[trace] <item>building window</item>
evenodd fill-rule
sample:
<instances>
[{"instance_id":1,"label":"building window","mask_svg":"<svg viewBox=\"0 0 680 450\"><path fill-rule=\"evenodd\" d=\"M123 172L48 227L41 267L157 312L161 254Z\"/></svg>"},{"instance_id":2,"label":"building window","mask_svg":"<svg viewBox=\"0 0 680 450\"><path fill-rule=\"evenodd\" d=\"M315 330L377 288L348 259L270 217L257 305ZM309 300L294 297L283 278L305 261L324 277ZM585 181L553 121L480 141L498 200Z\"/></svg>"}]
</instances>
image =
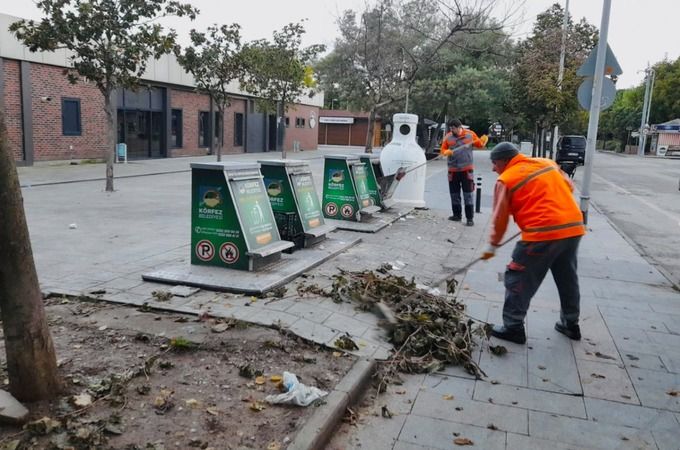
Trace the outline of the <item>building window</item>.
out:
<instances>
[{"instance_id":1,"label":"building window","mask_svg":"<svg viewBox=\"0 0 680 450\"><path fill-rule=\"evenodd\" d=\"M285 119L285 128L289 128L290 122L290 117L286 116Z\"/></svg>"},{"instance_id":2,"label":"building window","mask_svg":"<svg viewBox=\"0 0 680 450\"><path fill-rule=\"evenodd\" d=\"M209 147L210 145L210 116L209 112L199 112L199 139L198 146L202 148Z\"/></svg>"},{"instance_id":3,"label":"building window","mask_svg":"<svg viewBox=\"0 0 680 450\"><path fill-rule=\"evenodd\" d=\"M239 147L244 145L243 138L244 132L243 134L244 122L244 115L241 113L234 113L234 146Z\"/></svg>"},{"instance_id":4,"label":"building window","mask_svg":"<svg viewBox=\"0 0 680 450\"><path fill-rule=\"evenodd\" d=\"M72 136L80 136L82 131L81 128L81 118L80 99L62 98L62 129L63 135Z\"/></svg>"},{"instance_id":5,"label":"building window","mask_svg":"<svg viewBox=\"0 0 680 450\"><path fill-rule=\"evenodd\" d=\"M172 109L171 114L171 147L175 148L179 148L183 147L183 123L182 110L176 109Z\"/></svg>"},{"instance_id":6,"label":"building window","mask_svg":"<svg viewBox=\"0 0 680 450\"><path fill-rule=\"evenodd\" d=\"M222 114L217 111L214 114L214 140L215 144L219 146L223 146L224 142L224 137L222 133L222 141L220 144L220 131L223 130L223 118Z\"/></svg>"},{"instance_id":7,"label":"building window","mask_svg":"<svg viewBox=\"0 0 680 450\"><path fill-rule=\"evenodd\" d=\"M296 128L304 128L305 126L305 118L297 117L296 118Z\"/></svg>"}]
</instances>

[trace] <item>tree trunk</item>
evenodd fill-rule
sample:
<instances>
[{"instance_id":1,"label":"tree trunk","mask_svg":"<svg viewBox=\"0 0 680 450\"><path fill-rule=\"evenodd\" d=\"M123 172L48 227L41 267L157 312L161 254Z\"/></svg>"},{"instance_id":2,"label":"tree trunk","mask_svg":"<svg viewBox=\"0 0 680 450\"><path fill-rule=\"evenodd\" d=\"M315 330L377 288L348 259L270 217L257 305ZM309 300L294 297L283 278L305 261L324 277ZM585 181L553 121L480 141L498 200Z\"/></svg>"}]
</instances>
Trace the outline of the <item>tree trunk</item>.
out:
<instances>
[{"instance_id":1,"label":"tree trunk","mask_svg":"<svg viewBox=\"0 0 680 450\"><path fill-rule=\"evenodd\" d=\"M369 114L367 131L367 135L365 149L366 153L372 153L373 145L374 129L374 125L375 121L376 111L375 107L372 107Z\"/></svg>"},{"instance_id":2,"label":"tree trunk","mask_svg":"<svg viewBox=\"0 0 680 450\"><path fill-rule=\"evenodd\" d=\"M217 135L218 142L217 143L217 162L221 162L222 158L223 141L224 141L223 137L224 129L224 107L218 107L217 118L215 121L219 127Z\"/></svg>"},{"instance_id":3,"label":"tree trunk","mask_svg":"<svg viewBox=\"0 0 680 450\"><path fill-rule=\"evenodd\" d=\"M23 200L13 155L9 148L3 117L0 113L0 212L0 253L2 260L0 267L0 310L5 341L9 391L19 400L28 402L50 398L56 395L60 390L55 351L48 327L43 304L42 294L38 282L23 205Z\"/></svg>"},{"instance_id":4,"label":"tree trunk","mask_svg":"<svg viewBox=\"0 0 680 450\"><path fill-rule=\"evenodd\" d=\"M108 124L108 150L106 158L106 185L105 190L108 192L114 192L114 168L113 168L116 149L116 136L115 115L113 109L113 105L111 98L112 93L110 92L104 95L105 101L105 111Z\"/></svg>"},{"instance_id":5,"label":"tree trunk","mask_svg":"<svg viewBox=\"0 0 680 450\"><path fill-rule=\"evenodd\" d=\"M277 150L281 152L282 159L286 159L285 136L285 100L281 100L277 105L277 131L276 135L277 141Z\"/></svg>"}]
</instances>

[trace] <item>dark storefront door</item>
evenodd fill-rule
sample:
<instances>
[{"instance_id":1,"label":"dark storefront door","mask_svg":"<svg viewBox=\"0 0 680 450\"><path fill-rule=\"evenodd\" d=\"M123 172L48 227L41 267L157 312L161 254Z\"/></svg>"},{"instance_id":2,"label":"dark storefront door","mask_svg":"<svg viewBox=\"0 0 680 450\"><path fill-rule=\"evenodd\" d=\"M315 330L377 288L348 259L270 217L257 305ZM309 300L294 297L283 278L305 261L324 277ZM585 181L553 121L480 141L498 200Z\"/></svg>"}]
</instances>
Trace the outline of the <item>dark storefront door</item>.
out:
<instances>
[{"instance_id":1,"label":"dark storefront door","mask_svg":"<svg viewBox=\"0 0 680 450\"><path fill-rule=\"evenodd\" d=\"M118 142L123 142L127 144L128 159L158 158L166 156L166 146L164 136L165 128L164 100L165 90L161 88L141 88L136 91L118 90L118 110L117 114Z\"/></svg>"},{"instance_id":2,"label":"dark storefront door","mask_svg":"<svg viewBox=\"0 0 680 450\"><path fill-rule=\"evenodd\" d=\"M161 143L163 129L163 116L162 112L150 111L128 111L118 110L118 142L125 142L127 145L128 159L152 158L165 157Z\"/></svg>"}]
</instances>

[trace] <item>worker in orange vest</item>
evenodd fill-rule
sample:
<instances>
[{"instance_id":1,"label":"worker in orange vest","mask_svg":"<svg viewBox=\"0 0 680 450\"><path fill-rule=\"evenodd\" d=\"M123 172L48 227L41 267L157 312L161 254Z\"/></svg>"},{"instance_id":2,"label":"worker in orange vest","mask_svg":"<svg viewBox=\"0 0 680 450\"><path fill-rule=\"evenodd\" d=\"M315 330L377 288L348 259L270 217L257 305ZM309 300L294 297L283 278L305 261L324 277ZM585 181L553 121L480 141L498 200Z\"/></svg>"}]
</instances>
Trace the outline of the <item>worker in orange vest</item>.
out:
<instances>
[{"instance_id":1,"label":"worker in orange vest","mask_svg":"<svg viewBox=\"0 0 680 450\"><path fill-rule=\"evenodd\" d=\"M443 139L440 151L441 155L447 156L449 190L450 194L453 215L448 218L453 221L462 221L461 191L462 189L465 208L466 226L473 226L474 211L472 193L474 189L474 171L472 147L482 148L487 144L488 136L478 137L473 131L463 128L459 119L451 119L448 123L450 131Z\"/></svg>"},{"instance_id":2,"label":"worker in orange vest","mask_svg":"<svg viewBox=\"0 0 680 450\"><path fill-rule=\"evenodd\" d=\"M511 262L507 265L504 281L506 290L503 311L503 326L493 326L491 333L494 337L522 344L526 342L524 323L531 299L550 269L558 290L561 304L560 319L554 326L557 331L574 340L581 340L579 324L580 296L577 272L577 253L580 240L585 233L582 214L572 194L573 184L566 174L562 172L554 161L542 158L531 158L521 154L513 144L503 141L493 148L490 155L494 170L499 176L495 186L490 238L488 247L481 259L492 258L507 228L510 214L520 228L522 237L513 250Z\"/></svg>"}]
</instances>

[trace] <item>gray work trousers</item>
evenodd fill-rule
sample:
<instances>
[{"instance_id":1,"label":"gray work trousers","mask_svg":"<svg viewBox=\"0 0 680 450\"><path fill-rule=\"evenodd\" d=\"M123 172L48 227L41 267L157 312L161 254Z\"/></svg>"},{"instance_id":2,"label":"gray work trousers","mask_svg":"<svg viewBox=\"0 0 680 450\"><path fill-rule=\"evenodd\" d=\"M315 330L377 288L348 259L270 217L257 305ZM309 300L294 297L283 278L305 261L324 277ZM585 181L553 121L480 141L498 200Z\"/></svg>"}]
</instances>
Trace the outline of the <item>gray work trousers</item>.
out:
<instances>
[{"instance_id":1,"label":"gray work trousers","mask_svg":"<svg viewBox=\"0 0 680 450\"><path fill-rule=\"evenodd\" d=\"M550 269L559 293L561 309L560 318L564 325L578 325L580 306L580 296L577 272L577 252L581 236L558 240L534 242L522 241L517 243L512 255L512 261L507 265L504 282L506 290L503 311L503 321L505 326L510 328L523 325L531 300Z\"/></svg>"}]
</instances>

